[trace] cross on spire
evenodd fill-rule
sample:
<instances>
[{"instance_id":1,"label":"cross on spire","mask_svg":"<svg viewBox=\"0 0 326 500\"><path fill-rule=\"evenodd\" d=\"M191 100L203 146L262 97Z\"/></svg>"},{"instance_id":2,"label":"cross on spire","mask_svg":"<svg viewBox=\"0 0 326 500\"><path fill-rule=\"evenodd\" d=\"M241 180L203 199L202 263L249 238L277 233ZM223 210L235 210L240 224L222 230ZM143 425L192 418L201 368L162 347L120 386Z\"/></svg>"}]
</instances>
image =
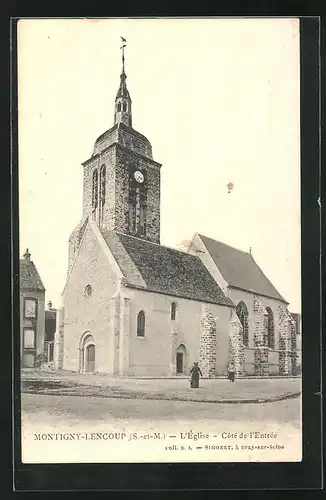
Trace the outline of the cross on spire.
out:
<instances>
[{"instance_id":1,"label":"cross on spire","mask_svg":"<svg viewBox=\"0 0 326 500\"><path fill-rule=\"evenodd\" d=\"M127 40L123 37L121 35L120 39L121 37L122 44L120 48L122 51L122 72L124 75L125 69L124 65L125 61L124 50L127 44Z\"/></svg>"},{"instance_id":2,"label":"cross on spire","mask_svg":"<svg viewBox=\"0 0 326 500\"><path fill-rule=\"evenodd\" d=\"M127 76L125 72L125 57L124 50L127 44L127 39L121 36L121 44L120 48L122 52L122 71L120 77L120 85L116 96L115 103L115 108L114 125L122 123L132 128L131 99L127 87L126 82Z\"/></svg>"}]
</instances>

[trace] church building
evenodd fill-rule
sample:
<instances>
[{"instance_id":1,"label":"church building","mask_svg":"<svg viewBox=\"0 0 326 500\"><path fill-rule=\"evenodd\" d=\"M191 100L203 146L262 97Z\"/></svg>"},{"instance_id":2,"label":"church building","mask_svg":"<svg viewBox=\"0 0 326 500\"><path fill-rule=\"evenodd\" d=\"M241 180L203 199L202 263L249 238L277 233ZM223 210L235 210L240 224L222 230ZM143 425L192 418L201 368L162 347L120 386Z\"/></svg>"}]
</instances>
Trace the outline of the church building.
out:
<instances>
[{"instance_id":1,"label":"church building","mask_svg":"<svg viewBox=\"0 0 326 500\"><path fill-rule=\"evenodd\" d=\"M293 370L294 322L287 308L287 303L258 267L251 255L197 234L188 248L183 252L160 244L160 214L161 164L154 160L149 140L133 128L131 99L127 87L123 46L120 85L115 99L113 126L96 139L91 157L83 163L83 212L80 222L70 235L67 279L62 295L62 308L57 311L54 356L56 368L83 373L95 372L127 377L152 376L174 376L188 373L192 364L197 360L205 377L226 376L229 361L234 360L237 375L291 375Z\"/></svg>"}]
</instances>

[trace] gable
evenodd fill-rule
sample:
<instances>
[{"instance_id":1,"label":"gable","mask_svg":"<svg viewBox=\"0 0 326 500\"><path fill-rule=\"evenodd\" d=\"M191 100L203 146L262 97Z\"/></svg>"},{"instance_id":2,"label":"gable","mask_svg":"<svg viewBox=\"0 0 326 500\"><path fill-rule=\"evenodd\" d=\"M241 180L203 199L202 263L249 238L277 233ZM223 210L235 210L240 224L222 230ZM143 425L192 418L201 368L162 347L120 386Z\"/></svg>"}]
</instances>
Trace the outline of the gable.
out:
<instances>
[{"instance_id":1,"label":"gable","mask_svg":"<svg viewBox=\"0 0 326 500\"><path fill-rule=\"evenodd\" d=\"M20 288L26 290L45 291L45 288L43 284L39 274L33 261L28 260L24 259L20 259Z\"/></svg>"},{"instance_id":2,"label":"gable","mask_svg":"<svg viewBox=\"0 0 326 500\"><path fill-rule=\"evenodd\" d=\"M94 221L89 220L84 231L80 245L73 262L62 294L66 294L68 290L75 289L81 289L87 285L105 287L111 290L113 294L116 290L121 277L123 276L115 260L107 246L103 238Z\"/></svg>"}]
</instances>

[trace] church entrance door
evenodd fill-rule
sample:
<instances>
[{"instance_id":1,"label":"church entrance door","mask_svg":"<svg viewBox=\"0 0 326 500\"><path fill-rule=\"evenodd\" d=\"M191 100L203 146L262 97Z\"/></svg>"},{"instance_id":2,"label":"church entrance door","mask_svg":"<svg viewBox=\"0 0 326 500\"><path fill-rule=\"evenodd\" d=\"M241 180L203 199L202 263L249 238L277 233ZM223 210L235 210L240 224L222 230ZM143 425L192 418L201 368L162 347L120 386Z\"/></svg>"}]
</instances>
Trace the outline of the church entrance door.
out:
<instances>
[{"instance_id":1,"label":"church entrance door","mask_svg":"<svg viewBox=\"0 0 326 500\"><path fill-rule=\"evenodd\" d=\"M88 372L94 372L95 368L95 345L91 344L86 347L86 356L85 371Z\"/></svg>"},{"instance_id":2,"label":"church entrance door","mask_svg":"<svg viewBox=\"0 0 326 500\"><path fill-rule=\"evenodd\" d=\"M186 352L187 354L186 348L184 344L180 344L177 349L176 354L176 373L179 374L185 373L186 365Z\"/></svg>"},{"instance_id":3,"label":"church entrance door","mask_svg":"<svg viewBox=\"0 0 326 500\"><path fill-rule=\"evenodd\" d=\"M178 352L177 354L176 361L176 372L179 373L183 373L183 354L182 352Z\"/></svg>"}]
</instances>

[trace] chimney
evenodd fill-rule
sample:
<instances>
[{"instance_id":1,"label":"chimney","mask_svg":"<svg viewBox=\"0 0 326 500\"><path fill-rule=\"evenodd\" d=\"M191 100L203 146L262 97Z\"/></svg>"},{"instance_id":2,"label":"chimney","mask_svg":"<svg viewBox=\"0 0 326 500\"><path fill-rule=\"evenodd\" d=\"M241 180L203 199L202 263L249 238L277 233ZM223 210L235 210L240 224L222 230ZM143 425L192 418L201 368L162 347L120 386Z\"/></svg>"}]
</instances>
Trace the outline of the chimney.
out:
<instances>
[{"instance_id":1,"label":"chimney","mask_svg":"<svg viewBox=\"0 0 326 500\"><path fill-rule=\"evenodd\" d=\"M52 301L48 301L48 309L51 310L52 308Z\"/></svg>"},{"instance_id":2,"label":"chimney","mask_svg":"<svg viewBox=\"0 0 326 500\"><path fill-rule=\"evenodd\" d=\"M31 253L30 255L29 251L27 247L25 254L23 255L24 259L30 261Z\"/></svg>"}]
</instances>

